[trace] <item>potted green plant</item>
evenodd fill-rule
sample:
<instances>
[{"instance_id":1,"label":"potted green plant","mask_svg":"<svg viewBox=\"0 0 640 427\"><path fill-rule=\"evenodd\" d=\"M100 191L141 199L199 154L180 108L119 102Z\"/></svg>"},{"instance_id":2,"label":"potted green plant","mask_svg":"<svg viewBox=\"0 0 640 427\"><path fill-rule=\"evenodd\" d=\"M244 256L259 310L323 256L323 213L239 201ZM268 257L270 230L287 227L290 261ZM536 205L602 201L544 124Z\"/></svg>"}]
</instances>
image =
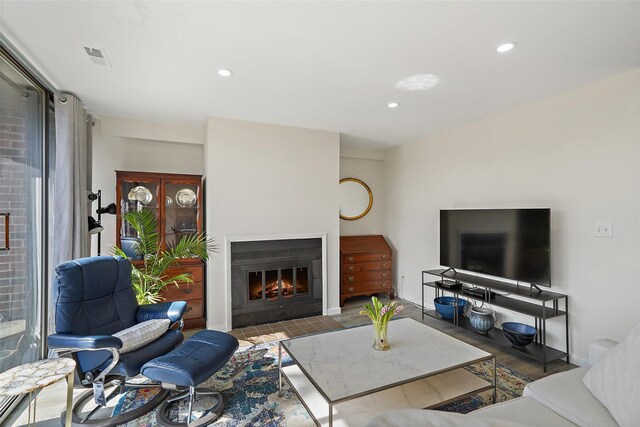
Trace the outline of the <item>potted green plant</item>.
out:
<instances>
[{"instance_id":1,"label":"potted green plant","mask_svg":"<svg viewBox=\"0 0 640 427\"><path fill-rule=\"evenodd\" d=\"M199 258L205 261L209 259L209 252L214 252L216 248L212 239L207 237L204 233L198 234L185 235L174 244L162 250L162 244L158 231L158 226L155 212L147 207L137 211L128 212L123 215L123 219L137 232L137 244L134 249L141 258L142 264L132 266L132 283L139 305L156 303L162 300L161 292L166 287L170 285L178 286L179 282L192 284L193 280L189 273L184 273L170 277L165 273L169 267L177 265L179 260L185 258ZM114 255L130 258L118 247L113 247Z\"/></svg>"}]
</instances>

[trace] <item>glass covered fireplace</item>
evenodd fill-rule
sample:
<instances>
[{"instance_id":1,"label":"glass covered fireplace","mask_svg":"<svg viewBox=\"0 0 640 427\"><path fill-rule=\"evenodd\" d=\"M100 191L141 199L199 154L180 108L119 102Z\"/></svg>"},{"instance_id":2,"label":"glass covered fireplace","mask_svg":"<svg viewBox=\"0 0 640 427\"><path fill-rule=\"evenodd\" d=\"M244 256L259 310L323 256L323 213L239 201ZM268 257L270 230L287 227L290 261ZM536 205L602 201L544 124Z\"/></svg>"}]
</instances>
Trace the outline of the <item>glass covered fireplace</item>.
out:
<instances>
[{"instance_id":1,"label":"glass covered fireplace","mask_svg":"<svg viewBox=\"0 0 640 427\"><path fill-rule=\"evenodd\" d=\"M301 295L305 295L309 293L309 267L304 267L286 268L269 270L249 271L247 280L249 300L261 300L265 299L272 300L281 297L287 298Z\"/></svg>"},{"instance_id":2,"label":"glass covered fireplace","mask_svg":"<svg viewBox=\"0 0 640 427\"><path fill-rule=\"evenodd\" d=\"M232 317L233 328L322 314L322 252L321 239L293 239L283 240L248 242L232 242L231 249Z\"/></svg>"}]
</instances>

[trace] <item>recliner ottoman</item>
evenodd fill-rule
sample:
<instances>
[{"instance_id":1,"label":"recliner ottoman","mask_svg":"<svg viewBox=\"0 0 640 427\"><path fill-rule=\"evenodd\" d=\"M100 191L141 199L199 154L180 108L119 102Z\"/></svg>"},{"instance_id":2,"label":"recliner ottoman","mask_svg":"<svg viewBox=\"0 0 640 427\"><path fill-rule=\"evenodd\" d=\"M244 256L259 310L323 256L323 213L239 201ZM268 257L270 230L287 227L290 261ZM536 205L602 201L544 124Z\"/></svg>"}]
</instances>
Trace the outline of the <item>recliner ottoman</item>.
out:
<instances>
[{"instance_id":1,"label":"recliner ottoman","mask_svg":"<svg viewBox=\"0 0 640 427\"><path fill-rule=\"evenodd\" d=\"M211 389L198 388L198 386L208 379L227 363L239 346L237 339L231 335L223 332L211 330L203 330L198 332L184 342L184 344L165 355L151 360L142 367L141 372L144 376L162 383L163 388L172 388L183 392L169 399L160 406L156 419L161 426L186 426L193 427L207 425L220 416L224 407L224 399L220 393ZM213 395L216 400L215 404L208 414L195 421L191 422L193 404L198 394L205 395ZM185 398L189 399L187 423L179 423L171 420L169 415L172 404Z\"/></svg>"}]
</instances>

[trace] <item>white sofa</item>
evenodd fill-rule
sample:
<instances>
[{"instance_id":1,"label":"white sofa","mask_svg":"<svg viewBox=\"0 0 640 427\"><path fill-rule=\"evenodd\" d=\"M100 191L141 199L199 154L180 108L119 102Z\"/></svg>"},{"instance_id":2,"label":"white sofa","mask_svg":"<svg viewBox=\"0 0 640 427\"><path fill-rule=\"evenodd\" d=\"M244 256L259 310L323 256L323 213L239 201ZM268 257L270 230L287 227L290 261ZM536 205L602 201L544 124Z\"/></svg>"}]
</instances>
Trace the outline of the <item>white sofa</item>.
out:
<instances>
[{"instance_id":1,"label":"white sofa","mask_svg":"<svg viewBox=\"0 0 640 427\"><path fill-rule=\"evenodd\" d=\"M590 367L583 367L552 375L526 385L522 397L485 407L465 415L426 410L408 410L392 411L374 418L367 427L449 426L502 427L525 426L562 427L568 426L595 427L618 427L617 423L606 408L593 395L582 382ZM604 357L617 343L611 340L600 340L590 344L589 365L593 364Z\"/></svg>"},{"instance_id":2,"label":"white sofa","mask_svg":"<svg viewBox=\"0 0 640 427\"><path fill-rule=\"evenodd\" d=\"M619 427L607 409L597 400L584 384L583 379L590 367L582 367L576 369L552 375L529 384L525 387L522 397L509 401L479 409L470 416L501 418L519 422L526 425L569 426L576 425L586 427ZM590 344L589 364L592 365L606 355L607 351L617 344L611 340L600 340ZM545 417L542 423L541 417Z\"/></svg>"}]
</instances>

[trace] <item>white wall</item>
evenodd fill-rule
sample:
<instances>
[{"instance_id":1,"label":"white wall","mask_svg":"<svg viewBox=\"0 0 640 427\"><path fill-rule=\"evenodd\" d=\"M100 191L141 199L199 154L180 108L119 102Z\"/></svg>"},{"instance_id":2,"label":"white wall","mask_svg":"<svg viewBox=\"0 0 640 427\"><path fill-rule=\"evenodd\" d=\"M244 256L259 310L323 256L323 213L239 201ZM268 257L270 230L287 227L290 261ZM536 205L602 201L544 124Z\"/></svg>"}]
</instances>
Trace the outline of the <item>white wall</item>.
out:
<instances>
[{"instance_id":1,"label":"white wall","mask_svg":"<svg viewBox=\"0 0 640 427\"><path fill-rule=\"evenodd\" d=\"M101 118L102 133L109 136L152 140L176 143L185 143L203 145L205 134L204 124L185 123L173 122L157 122L105 116Z\"/></svg>"},{"instance_id":2,"label":"white wall","mask_svg":"<svg viewBox=\"0 0 640 427\"><path fill-rule=\"evenodd\" d=\"M311 233L327 233L328 303L329 312L339 312L339 216L338 212L339 150L339 133L328 132L224 119L210 118L208 122L205 152L206 177L207 231L221 245L208 264L207 281L207 327L215 329L227 329L231 327L227 301L226 250L225 240L233 237L264 235L285 235Z\"/></svg>"},{"instance_id":3,"label":"white wall","mask_svg":"<svg viewBox=\"0 0 640 427\"><path fill-rule=\"evenodd\" d=\"M102 190L102 204L105 206L112 202L119 203L115 200L116 194L116 170L195 174L204 174L203 145L197 143L192 125L187 125L181 130L180 125L171 124L171 137L179 141L190 141L188 142L175 142L153 139L140 139L161 137L158 133L158 129L169 125L107 117L100 119L94 119L95 125L93 129L93 191ZM104 230L101 234L101 251L103 255L111 254L111 248L115 243L115 215L102 215ZM97 254L97 238L92 236L92 254ZM97 202L93 202L90 210L96 219ZM130 138L126 135L136 135Z\"/></svg>"},{"instance_id":4,"label":"white wall","mask_svg":"<svg viewBox=\"0 0 640 427\"><path fill-rule=\"evenodd\" d=\"M352 177L359 179L366 183L371 189L373 196L373 204L371 209L368 214L357 220L340 220L340 235L346 236L357 235L384 234L384 229L383 225L384 203L384 152L377 150L358 150L348 147L341 148L340 167L340 179Z\"/></svg>"},{"instance_id":5,"label":"white wall","mask_svg":"<svg viewBox=\"0 0 640 427\"><path fill-rule=\"evenodd\" d=\"M571 92L389 150L385 162L385 207L384 224L387 235L396 249L399 296L416 301L420 298L421 270L438 266L438 210L445 208L468 207L552 207L552 290L569 294L571 353L577 363L587 358L589 341L604 337L620 339L638 322L637 307L640 300L640 184L640 70ZM550 344L564 348L563 320L550 322ZM593 238L592 230L594 222L613 222L613 238ZM398 280L406 272L404 281Z\"/></svg>"}]
</instances>

